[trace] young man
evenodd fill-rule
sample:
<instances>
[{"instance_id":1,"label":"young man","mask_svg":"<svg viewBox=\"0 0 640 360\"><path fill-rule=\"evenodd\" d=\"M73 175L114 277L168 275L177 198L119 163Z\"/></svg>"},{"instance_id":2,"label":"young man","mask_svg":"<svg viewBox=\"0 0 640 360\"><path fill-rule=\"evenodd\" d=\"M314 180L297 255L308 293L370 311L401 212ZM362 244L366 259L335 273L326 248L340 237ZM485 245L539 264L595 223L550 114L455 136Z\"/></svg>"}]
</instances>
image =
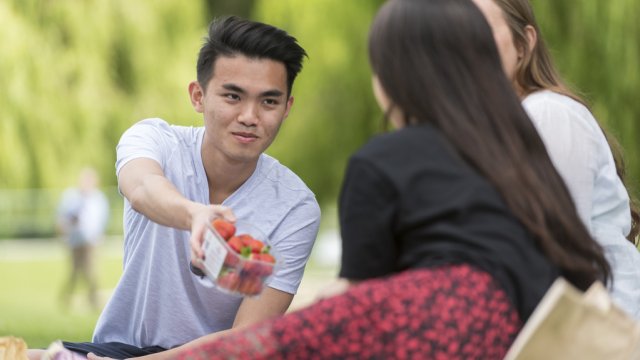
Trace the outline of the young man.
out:
<instances>
[{"instance_id":1,"label":"young man","mask_svg":"<svg viewBox=\"0 0 640 360\"><path fill-rule=\"evenodd\" d=\"M188 85L193 108L204 116L204 128L173 126L160 119L145 119L126 131L118 144L116 166L120 190L126 199L124 221L125 238L124 271L112 297L98 321L92 343L64 343L68 349L116 358L133 357L169 349L206 335L240 327L283 314L290 304L299 284L319 226L320 210L313 194L295 174L264 152L275 138L293 103L291 89L305 53L292 36L270 25L230 17L215 21L210 25L208 38L200 51L197 67L197 80ZM219 292L209 280L194 275L188 266L192 257L190 243L201 244L205 227L216 217L238 219L252 224L269 236L271 245L280 255L281 266L259 297L243 298Z\"/></svg>"}]
</instances>

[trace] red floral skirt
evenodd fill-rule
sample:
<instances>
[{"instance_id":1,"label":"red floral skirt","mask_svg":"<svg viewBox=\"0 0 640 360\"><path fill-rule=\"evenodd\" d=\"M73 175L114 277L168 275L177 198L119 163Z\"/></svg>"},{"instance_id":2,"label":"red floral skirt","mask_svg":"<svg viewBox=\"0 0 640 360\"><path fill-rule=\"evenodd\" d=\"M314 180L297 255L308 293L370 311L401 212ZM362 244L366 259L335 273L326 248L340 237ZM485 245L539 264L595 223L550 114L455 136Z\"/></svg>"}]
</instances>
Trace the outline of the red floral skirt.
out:
<instances>
[{"instance_id":1,"label":"red floral skirt","mask_svg":"<svg viewBox=\"0 0 640 360\"><path fill-rule=\"evenodd\" d=\"M354 285L344 294L320 301L308 307L279 318L259 324L180 354L179 359L420 359L502 359L515 338L522 325L517 313L504 292L487 273L466 265L456 265L406 271L389 277L370 280Z\"/></svg>"}]
</instances>

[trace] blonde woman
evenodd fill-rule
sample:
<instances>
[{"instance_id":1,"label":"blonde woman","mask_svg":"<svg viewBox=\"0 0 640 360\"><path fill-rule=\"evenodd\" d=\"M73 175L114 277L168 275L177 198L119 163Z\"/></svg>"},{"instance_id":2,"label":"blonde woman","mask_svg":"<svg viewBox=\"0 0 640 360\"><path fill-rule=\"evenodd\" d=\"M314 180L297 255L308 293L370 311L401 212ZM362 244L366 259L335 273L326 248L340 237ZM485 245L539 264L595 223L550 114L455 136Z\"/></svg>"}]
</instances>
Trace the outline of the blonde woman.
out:
<instances>
[{"instance_id":1,"label":"blonde woman","mask_svg":"<svg viewBox=\"0 0 640 360\"><path fill-rule=\"evenodd\" d=\"M541 35L532 9L528 0L474 0L487 19L492 29L504 69L543 140L553 162L569 189L580 217L598 243L602 246L612 269L613 281L610 289L615 300L632 316L640 319L640 256L634 244L638 233L638 212L634 207L620 175L624 173L621 163L614 156L605 134L583 100L569 90L562 81L555 68Z\"/></svg>"}]
</instances>

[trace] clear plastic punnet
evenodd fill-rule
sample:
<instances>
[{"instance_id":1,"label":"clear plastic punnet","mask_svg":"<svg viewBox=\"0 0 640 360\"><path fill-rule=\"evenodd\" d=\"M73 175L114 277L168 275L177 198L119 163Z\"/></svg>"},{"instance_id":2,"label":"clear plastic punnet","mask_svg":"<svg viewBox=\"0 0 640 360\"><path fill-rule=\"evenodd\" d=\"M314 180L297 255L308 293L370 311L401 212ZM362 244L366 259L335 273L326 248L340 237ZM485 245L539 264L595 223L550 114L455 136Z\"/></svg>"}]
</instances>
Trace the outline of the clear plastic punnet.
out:
<instances>
[{"instance_id":1,"label":"clear plastic punnet","mask_svg":"<svg viewBox=\"0 0 640 360\"><path fill-rule=\"evenodd\" d=\"M260 230L246 223L236 222L234 234L226 239L212 226L206 231L203 245L204 257L202 263L205 273L213 282L217 288L225 292L245 296L258 296L264 288L265 284L275 271L278 263L277 256L268 244L268 239Z\"/></svg>"}]
</instances>

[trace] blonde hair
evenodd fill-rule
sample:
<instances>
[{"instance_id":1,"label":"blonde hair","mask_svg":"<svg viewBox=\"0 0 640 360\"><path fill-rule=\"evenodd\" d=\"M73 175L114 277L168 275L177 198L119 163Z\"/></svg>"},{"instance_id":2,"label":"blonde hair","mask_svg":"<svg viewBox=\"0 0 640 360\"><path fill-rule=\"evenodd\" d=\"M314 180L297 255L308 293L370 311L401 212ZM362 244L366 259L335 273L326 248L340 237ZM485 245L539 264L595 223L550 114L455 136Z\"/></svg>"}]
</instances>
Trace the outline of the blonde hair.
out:
<instances>
[{"instance_id":1,"label":"blonde hair","mask_svg":"<svg viewBox=\"0 0 640 360\"><path fill-rule=\"evenodd\" d=\"M518 60L515 81L523 96L542 90L549 90L569 97L589 108L588 104L565 84L554 65L546 45L543 39L532 8L528 0L493 0L501 9L512 34L515 47L523 52L523 56ZM622 155L622 150L617 140L600 125L614 158L617 173L624 185L625 182L625 167ZM632 225L630 233L627 237L632 243L636 244L637 237L640 232L640 214L636 200L629 191ZM537 35L537 41L531 50L529 46L526 30L527 25L533 27Z\"/></svg>"}]
</instances>

